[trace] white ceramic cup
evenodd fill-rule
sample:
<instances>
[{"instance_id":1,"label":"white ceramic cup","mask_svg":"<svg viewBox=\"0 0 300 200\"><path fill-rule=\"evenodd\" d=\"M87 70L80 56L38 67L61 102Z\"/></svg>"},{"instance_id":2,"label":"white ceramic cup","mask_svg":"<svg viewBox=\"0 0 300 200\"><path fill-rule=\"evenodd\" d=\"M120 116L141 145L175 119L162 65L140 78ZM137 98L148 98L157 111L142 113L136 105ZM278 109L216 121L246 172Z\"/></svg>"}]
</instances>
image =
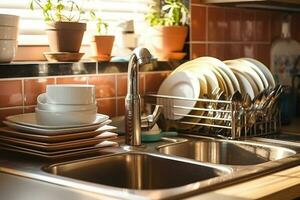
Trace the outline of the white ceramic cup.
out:
<instances>
[{"instance_id":1,"label":"white ceramic cup","mask_svg":"<svg viewBox=\"0 0 300 200\"><path fill-rule=\"evenodd\" d=\"M51 104L47 103L47 98L46 93L41 93L37 98L37 108L41 110L51 111L56 112L64 112L81 111L96 109L97 111L97 106L96 102L95 104L77 105L67 105L55 104Z\"/></svg>"},{"instance_id":2,"label":"white ceramic cup","mask_svg":"<svg viewBox=\"0 0 300 200\"><path fill-rule=\"evenodd\" d=\"M57 85L47 85L46 87L47 103L52 104L73 105L81 105L94 104L96 103L95 94L95 86L93 85L72 84L59 84Z\"/></svg>"}]
</instances>

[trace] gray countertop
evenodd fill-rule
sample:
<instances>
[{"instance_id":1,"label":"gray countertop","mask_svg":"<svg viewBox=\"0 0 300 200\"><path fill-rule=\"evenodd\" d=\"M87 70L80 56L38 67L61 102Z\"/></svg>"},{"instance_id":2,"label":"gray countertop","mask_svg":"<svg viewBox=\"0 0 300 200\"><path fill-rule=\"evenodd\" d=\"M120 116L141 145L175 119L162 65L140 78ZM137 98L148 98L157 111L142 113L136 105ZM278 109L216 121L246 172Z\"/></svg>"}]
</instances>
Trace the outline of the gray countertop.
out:
<instances>
[{"instance_id":1,"label":"gray countertop","mask_svg":"<svg viewBox=\"0 0 300 200\"><path fill-rule=\"evenodd\" d=\"M57 199L57 200L61 199L66 200L84 200L107 199L112 199L111 197L103 196L99 194L78 189L75 189L37 180L15 175L7 173L0 172L0 199L7 200L52 200ZM1 152L0 167L5 166L6 158L11 156L9 155L4 155L2 151ZM298 121L300 120L294 120L294 123L290 125L294 131L298 131L298 128L295 129L295 124L299 124ZM283 130L289 130L289 127L284 127Z\"/></svg>"}]
</instances>

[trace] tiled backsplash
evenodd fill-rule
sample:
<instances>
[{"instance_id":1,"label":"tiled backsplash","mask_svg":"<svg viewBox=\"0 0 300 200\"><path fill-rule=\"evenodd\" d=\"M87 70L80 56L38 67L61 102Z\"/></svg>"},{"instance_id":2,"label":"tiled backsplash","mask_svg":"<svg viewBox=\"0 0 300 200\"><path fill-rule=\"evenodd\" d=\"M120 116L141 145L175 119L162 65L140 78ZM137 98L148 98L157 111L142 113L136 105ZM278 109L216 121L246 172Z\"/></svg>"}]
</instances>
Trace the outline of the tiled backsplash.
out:
<instances>
[{"instance_id":1,"label":"tiled backsplash","mask_svg":"<svg viewBox=\"0 0 300 200\"><path fill-rule=\"evenodd\" d=\"M191 13L190 44L190 54L191 58L207 55L216 57L222 60L231 59L241 57L252 57L257 59L268 65L270 64L270 50L272 41L281 36L281 20L284 13L264 10L246 9L227 7L208 6L199 3L201 0L192 0L190 5ZM291 27L292 37L300 41L300 14L292 14L292 25Z\"/></svg>"},{"instance_id":2,"label":"tiled backsplash","mask_svg":"<svg viewBox=\"0 0 300 200\"><path fill-rule=\"evenodd\" d=\"M34 112L34 108L36 107L36 99L38 95L44 92L47 84L92 84L96 86L96 95L98 106L98 112L107 114L111 117L122 115L124 114L124 102L127 91L127 73L119 73L117 74L112 74L69 76L45 77L41 78L7 79L0 79L0 118L1 122L8 115L24 113L30 112ZM171 71L158 71L154 72L140 72L140 94L157 92L159 86L164 79Z\"/></svg>"},{"instance_id":3,"label":"tiled backsplash","mask_svg":"<svg viewBox=\"0 0 300 200\"><path fill-rule=\"evenodd\" d=\"M281 19L284 14L279 12L223 7L209 6L201 4L199 0L192 0L190 4L191 14L190 36L189 40L190 48L190 57L193 58L207 55L216 57L222 60L243 57L253 57L269 65L270 59L270 52L271 42L281 34ZM50 65L45 67L51 71L46 73L46 77L16 78L10 78L0 79L0 118L1 122L7 115L22 113L33 112L36 105L36 98L40 93L44 92L46 84L65 84L69 83L92 84L96 85L96 94L99 107L99 112L107 114L111 117L122 115L124 114L124 103L127 87L127 73L106 74L108 69L115 69L113 65L110 68L101 64L97 67L91 64L78 69L81 75L61 76L66 74L57 74L61 66L54 66ZM141 94L150 93L155 93L164 79L171 71L157 71L153 72L140 72L140 90ZM19 71L24 67L16 66L12 66L6 73L7 75L12 74L8 72L18 73L18 76L11 77L21 77L21 73L25 73L28 75L38 76L43 68L31 66L26 67L26 71ZM292 14L292 37L300 41L300 14ZM62 66L67 70L74 70L72 66ZM89 73L87 75L81 74L82 70ZM161 62L158 66L164 66Z\"/></svg>"}]
</instances>

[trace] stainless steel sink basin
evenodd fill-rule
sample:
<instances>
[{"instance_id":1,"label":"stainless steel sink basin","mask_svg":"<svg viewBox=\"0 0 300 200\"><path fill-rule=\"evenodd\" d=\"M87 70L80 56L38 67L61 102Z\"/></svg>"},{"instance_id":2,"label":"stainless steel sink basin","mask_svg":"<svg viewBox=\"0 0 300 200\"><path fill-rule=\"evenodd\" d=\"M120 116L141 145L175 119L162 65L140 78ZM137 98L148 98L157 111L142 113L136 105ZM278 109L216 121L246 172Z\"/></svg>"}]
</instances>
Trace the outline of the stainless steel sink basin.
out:
<instances>
[{"instance_id":1,"label":"stainless steel sink basin","mask_svg":"<svg viewBox=\"0 0 300 200\"><path fill-rule=\"evenodd\" d=\"M72 162L49 166L45 170L56 175L72 178L79 180L105 185L121 188L132 189L136 190L161 189L177 187L205 180L229 173L230 171L220 168L192 163L184 162L174 159L167 158L156 155L152 155L143 153L123 153L102 157Z\"/></svg>"},{"instance_id":2,"label":"stainless steel sink basin","mask_svg":"<svg viewBox=\"0 0 300 200\"><path fill-rule=\"evenodd\" d=\"M192 159L199 161L213 163L217 164L234 165L254 165L264 163L270 161L278 160L295 154L297 153L293 150L289 149L275 146L258 144L249 142L232 141L220 140L215 140L198 139L170 145L163 146L158 148L159 152L166 154L172 155L179 156Z\"/></svg>"}]
</instances>

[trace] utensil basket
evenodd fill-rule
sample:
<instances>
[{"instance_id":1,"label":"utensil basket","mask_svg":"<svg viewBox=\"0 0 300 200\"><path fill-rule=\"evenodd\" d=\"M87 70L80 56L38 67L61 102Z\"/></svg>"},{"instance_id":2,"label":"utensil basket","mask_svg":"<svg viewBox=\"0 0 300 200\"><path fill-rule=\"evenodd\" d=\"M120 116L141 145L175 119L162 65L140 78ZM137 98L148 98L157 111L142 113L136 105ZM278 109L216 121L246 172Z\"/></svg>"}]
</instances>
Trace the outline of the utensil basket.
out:
<instances>
[{"instance_id":1,"label":"utensil basket","mask_svg":"<svg viewBox=\"0 0 300 200\"><path fill-rule=\"evenodd\" d=\"M157 122L161 129L168 131L169 130L178 130L185 133L220 137L226 139L237 139L244 137L263 135L277 133L280 128L280 113L277 104L269 108L262 109L256 108L249 110L237 105L232 100L216 100L205 98L198 99L152 94L147 94L144 98L147 105L155 106L158 105L164 107L159 121ZM186 102L191 102L195 102L195 106L192 107L186 106Z\"/></svg>"}]
</instances>

